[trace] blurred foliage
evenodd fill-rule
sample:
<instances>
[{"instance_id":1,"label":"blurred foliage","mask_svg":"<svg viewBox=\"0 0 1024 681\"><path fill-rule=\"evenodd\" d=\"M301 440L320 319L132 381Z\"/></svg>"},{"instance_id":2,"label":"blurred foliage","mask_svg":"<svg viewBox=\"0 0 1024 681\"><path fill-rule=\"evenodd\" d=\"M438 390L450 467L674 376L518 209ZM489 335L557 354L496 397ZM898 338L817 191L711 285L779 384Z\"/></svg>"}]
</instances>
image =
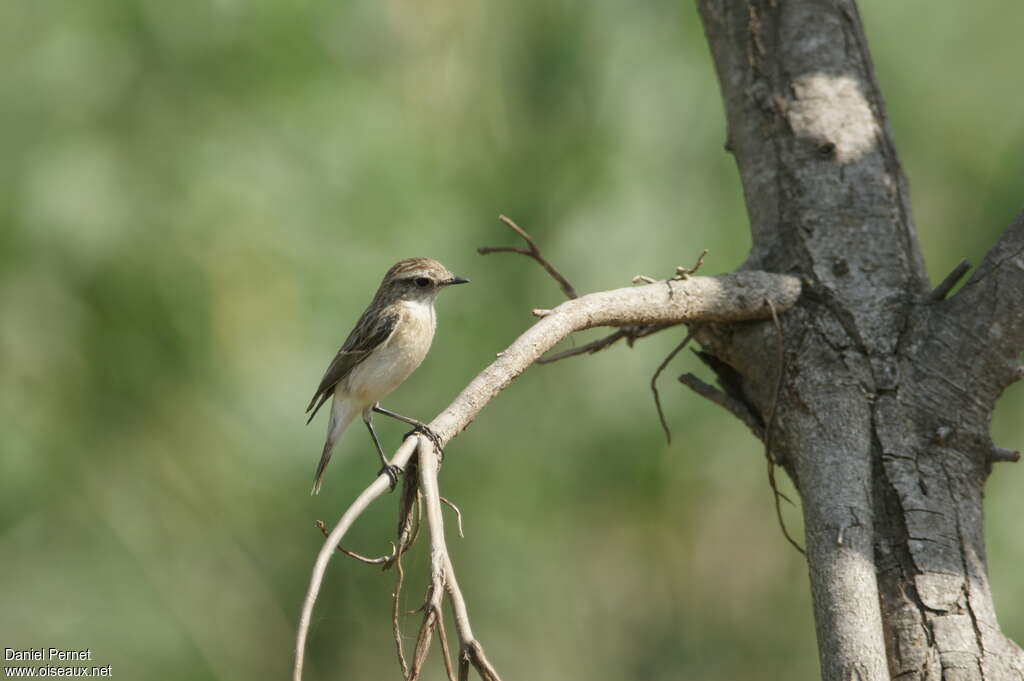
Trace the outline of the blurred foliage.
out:
<instances>
[{"instance_id":1,"label":"blurred foliage","mask_svg":"<svg viewBox=\"0 0 1024 681\"><path fill-rule=\"evenodd\" d=\"M634 274L664 275L709 247L707 272L728 271L741 263L749 242L735 168L723 150L724 128L716 81L692 3L470 2L219 0L13 0L0 4L0 420L0 640L5 647L87 647L121 679L281 679L291 668L294 628L320 537L312 519L331 521L377 469L369 441L355 429L343 441L320 498L307 495L325 423L306 428L301 413L323 369L392 261L412 255L434 256L474 282L442 297L435 350L415 376L387 401L391 408L428 419L531 321L529 309L557 304L560 291L536 265L516 256L476 256L475 246L515 242L494 218L504 212L528 229L582 292L625 285ZM818 665L804 568L775 525L760 448L739 424L676 385L670 377L697 362L680 357L663 379L663 399L677 438L670 448L662 440L647 385L650 373L681 335L667 332L628 348L531 370L495 401L449 449L442 485L465 513L466 539L451 542L477 632L507 679L812 679ZM862 10L913 194L921 239L935 281L965 255L975 262L1020 206L1024 112L1017 53L1024 4L983 13L973 6L872 0ZM339 559L332 566L314 618L308 678L398 678L389 621L392 575ZM1020 469L1000 465L988 488L989 557L1002 623L1019 641L1024 638ZM388 497L359 522L347 544L363 552L387 552L396 500ZM994 427L1000 445L1022 448L1021 390L1006 395ZM408 561L407 605L417 606L427 560L421 550ZM388 444L397 445L401 426L382 423ZM799 510L786 509L787 520L799 533Z\"/></svg>"}]
</instances>

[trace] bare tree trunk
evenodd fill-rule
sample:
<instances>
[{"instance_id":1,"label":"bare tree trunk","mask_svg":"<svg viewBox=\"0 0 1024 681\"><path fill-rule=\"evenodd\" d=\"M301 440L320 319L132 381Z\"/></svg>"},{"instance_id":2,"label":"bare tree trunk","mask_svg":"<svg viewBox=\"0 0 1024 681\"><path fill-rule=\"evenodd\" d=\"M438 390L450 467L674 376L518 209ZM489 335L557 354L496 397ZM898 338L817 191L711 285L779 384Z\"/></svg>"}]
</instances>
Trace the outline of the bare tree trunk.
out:
<instances>
[{"instance_id":1,"label":"bare tree trunk","mask_svg":"<svg viewBox=\"0 0 1024 681\"><path fill-rule=\"evenodd\" d=\"M775 333L769 324L707 327L698 337L710 353L736 371L720 371L720 380L763 418L773 413L772 454L799 488L805 516L807 553L823 679L831 681L854 679L1024 679L1024 652L999 630L987 577L982 518L982 490L993 461L1014 459L1014 453L995 447L988 434L992 411L1001 390L1023 376L1019 359L1024 340L1024 216L1011 225L967 284L952 299L944 299L955 280L931 293L910 210L906 183L895 152L854 0L700 0L699 7L718 74L728 119L727 147L736 157L750 218L753 246L744 268L798 275L803 280L803 298L784 316L785 376L776 405Z\"/></svg>"}]
</instances>

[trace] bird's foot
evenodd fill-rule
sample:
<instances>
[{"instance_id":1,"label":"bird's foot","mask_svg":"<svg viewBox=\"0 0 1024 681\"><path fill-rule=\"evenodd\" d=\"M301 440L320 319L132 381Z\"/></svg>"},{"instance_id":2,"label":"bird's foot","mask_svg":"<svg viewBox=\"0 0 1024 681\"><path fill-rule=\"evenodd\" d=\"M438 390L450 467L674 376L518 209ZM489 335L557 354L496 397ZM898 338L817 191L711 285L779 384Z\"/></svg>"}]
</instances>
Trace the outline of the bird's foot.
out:
<instances>
[{"instance_id":1,"label":"bird's foot","mask_svg":"<svg viewBox=\"0 0 1024 681\"><path fill-rule=\"evenodd\" d=\"M378 478L382 473L386 473L389 479L389 491L393 491L396 487L399 478L404 472L402 468L398 466L389 464L384 464L377 474Z\"/></svg>"},{"instance_id":2,"label":"bird's foot","mask_svg":"<svg viewBox=\"0 0 1024 681\"><path fill-rule=\"evenodd\" d=\"M414 434L419 433L423 434L429 439L440 454L443 462L444 454L444 450L442 445L440 436L425 424L417 425L403 436L403 440Z\"/></svg>"}]
</instances>

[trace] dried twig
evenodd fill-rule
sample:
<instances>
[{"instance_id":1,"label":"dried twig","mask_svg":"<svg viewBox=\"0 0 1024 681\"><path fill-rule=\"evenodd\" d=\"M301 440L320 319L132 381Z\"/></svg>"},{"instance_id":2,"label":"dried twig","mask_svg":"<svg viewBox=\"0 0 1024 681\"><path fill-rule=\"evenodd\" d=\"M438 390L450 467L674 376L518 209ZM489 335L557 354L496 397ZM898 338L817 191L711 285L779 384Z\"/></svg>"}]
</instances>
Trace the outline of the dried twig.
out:
<instances>
[{"instance_id":1,"label":"dried twig","mask_svg":"<svg viewBox=\"0 0 1024 681\"><path fill-rule=\"evenodd\" d=\"M464 535L462 521L462 514L460 508L445 497L441 496L440 501L447 505L455 512L457 521L457 527L460 538L464 538Z\"/></svg>"},{"instance_id":2,"label":"dried twig","mask_svg":"<svg viewBox=\"0 0 1024 681\"><path fill-rule=\"evenodd\" d=\"M397 547L392 543L392 554L375 558L369 558L355 552L349 550L339 545L337 550L363 563L376 565L387 564L394 560L397 554ZM321 531L326 539L330 536L323 521L318 519L314 524Z\"/></svg>"},{"instance_id":3,"label":"dried twig","mask_svg":"<svg viewBox=\"0 0 1024 681\"><path fill-rule=\"evenodd\" d=\"M608 335L584 345L568 349L564 351L539 358L536 363L539 364L545 364L554 362L571 357L586 354L592 354L611 346L619 340L628 336L629 332L625 329L620 329Z\"/></svg>"},{"instance_id":4,"label":"dried twig","mask_svg":"<svg viewBox=\"0 0 1024 681\"><path fill-rule=\"evenodd\" d=\"M540 364L545 364L584 354L593 354L610 346L623 338L627 339L627 343L631 346L635 340L651 335L674 325L659 324L657 325L624 327L602 338L578 347L539 358L535 363Z\"/></svg>"},{"instance_id":5,"label":"dried twig","mask_svg":"<svg viewBox=\"0 0 1024 681\"><path fill-rule=\"evenodd\" d=\"M709 252L709 249L704 249L698 258L693 267L687 268L678 265L676 269L675 279L685 280L689 278L689 276L696 273L704 263L705 258Z\"/></svg>"},{"instance_id":6,"label":"dried twig","mask_svg":"<svg viewBox=\"0 0 1024 681\"><path fill-rule=\"evenodd\" d=\"M651 379L650 385L653 395L660 423L666 435L667 441L670 446L671 443L671 432L666 420L662 407L659 394L656 383L657 379L673 358L689 343L693 336L692 331L688 331L686 336L665 358L658 367Z\"/></svg>"},{"instance_id":7,"label":"dried twig","mask_svg":"<svg viewBox=\"0 0 1024 681\"><path fill-rule=\"evenodd\" d=\"M477 252L482 255L503 252L517 253L534 259L558 282L565 295L570 299L578 298L576 291L566 278L542 256L539 248L530 235L509 218L503 215L498 218L518 234L527 244L528 248L524 249L513 247L478 247Z\"/></svg>"},{"instance_id":8,"label":"dried twig","mask_svg":"<svg viewBox=\"0 0 1024 681\"><path fill-rule=\"evenodd\" d=\"M693 267L688 268L683 266L676 266L674 275L668 280L675 281L688 280L691 275L697 272L704 263L705 258L709 252L709 249L704 249L699 256ZM648 285L656 283L658 280L652 277L646 275L638 274L632 278L631 282L635 284L643 283Z\"/></svg>"}]
</instances>

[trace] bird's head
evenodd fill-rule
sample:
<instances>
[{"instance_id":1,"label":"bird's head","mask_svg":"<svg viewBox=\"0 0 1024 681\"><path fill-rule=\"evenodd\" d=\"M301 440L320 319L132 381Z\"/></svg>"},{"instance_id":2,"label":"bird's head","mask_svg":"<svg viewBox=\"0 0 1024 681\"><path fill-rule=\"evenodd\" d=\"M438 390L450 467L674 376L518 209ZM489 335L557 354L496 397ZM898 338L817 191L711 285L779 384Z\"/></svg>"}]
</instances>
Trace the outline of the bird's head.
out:
<instances>
[{"instance_id":1,"label":"bird's head","mask_svg":"<svg viewBox=\"0 0 1024 681\"><path fill-rule=\"evenodd\" d=\"M451 285L468 283L467 279L455 275L439 262L428 258L411 258L400 261L389 269L382 282L378 295L384 295L389 299L432 303L442 289Z\"/></svg>"}]
</instances>

